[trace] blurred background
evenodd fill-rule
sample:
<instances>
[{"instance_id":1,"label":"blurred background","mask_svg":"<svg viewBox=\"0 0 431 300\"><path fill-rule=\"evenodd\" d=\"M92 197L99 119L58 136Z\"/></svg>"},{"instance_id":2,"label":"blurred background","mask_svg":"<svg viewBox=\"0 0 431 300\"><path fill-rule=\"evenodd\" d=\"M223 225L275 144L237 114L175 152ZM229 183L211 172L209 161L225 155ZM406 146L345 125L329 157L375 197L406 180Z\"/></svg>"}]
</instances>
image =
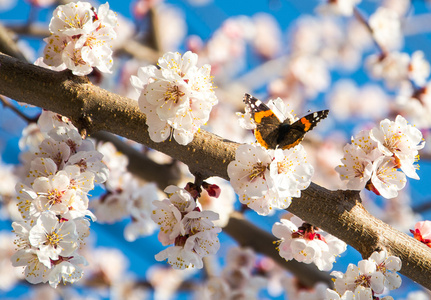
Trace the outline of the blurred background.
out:
<instances>
[{"instance_id":1,"label":"blurred background","mask_svg":"<svg viewBox=\"0 0 431 300\"><path fill-rule=\"evenodd\" d=\"M138 67L156 63L158 57L169 51L193 51L199 55L199 64L211 64L219 104L213 109L210 120L204 129L236 142L253 142L253 134L239 127L235 113L245 111L242 99L245 91L265 100L281 97L298 116L320 109L330 109L330 114L303 142L316 173L312 181L329 189L343 188L343 184L334 169L340 162L343 146L362 129L370 129L386 118L393 120L400 113L418 127L428 142L431 122L431 101L428 94L429 67L423 66L424 82L401 78L397 69L389 64L379 73L373 66L373 57L384 57L391 53L404 53L410 57L419 50L427 62L431 56L431 2L402 0L364 1L357 4L355 11L347 15L333 14L323 1L270 0L252 1L200 0L178 1L149 0L145 1L127 1L111 0L108 5L119 17L118 37L114 43L114 65L112 74L107 75L94 71L89 77L96 84L110 91L135 99L139 96L129 82L130 75L136 75ZM91 224L91 234L84 252L89 264L81 281L71 286L60 286L55 290L48 286L27 284L20 271L12 267L9 258L14 251L11 223L17 217L14 213L14 189L23 150L19 143L29 122L4 103L0 110L0 149L1 153L0 176L0 299L207 299L197 292L207 274L202 271L176 271L154 260L154 255L164 248L157 239L157 229L152 227L140 235L127 238L127 228L135 221L129 212L113 217L107 216L109 208L103 208L101 200L106 194L106 188L100 185L92 193L91 207L100 220ZM394 199L384 199L366 191L361 192L365 207L375 216L408 234L417 221L431 219L431 192L428 186L431 179L431 148L429 141L421 153L419 180L409 179L407 187ZM0 0L0 23L10 34L27 60L32 63L43 54L43 38L49 35L48 26L53 11L60 2L47 0ZM256 299L320 299L317 295L301 298L298 293L303 289L288 273L274 266L272 261L258 254L254 274L262 274L267 280ZM404 276L402 286L389 294L396 299L431 299L429 294L411 294L424 289ZM229 249L238 245L236 241L223 232L219 235L222 246L213 262L216 274L221 272ZM244 211L245 216L254 224L269 232L272 226L286 212L280 211L271 216L262 217L251 211ZM383 38L372 37L369 29L371 17L382 9L390 12L394 18L380 19ZM333 270L345 272L348 264L362 259L357 251L348 246L348 251L338 258ZM160 163L170 163L170 158L132 142L122 141ZM31 119L39 116L41 109L6 99L15 109ZM227 182L217 182L225 192L223 196L237 210L243 210ZM174 162L181 171L181 185L192 180L186 166ZM140 189L151 183L138 180ZM95 7L103 3L91 2ZM164 196L159 191L158 200Z\"/></svg>"}]
</instances>

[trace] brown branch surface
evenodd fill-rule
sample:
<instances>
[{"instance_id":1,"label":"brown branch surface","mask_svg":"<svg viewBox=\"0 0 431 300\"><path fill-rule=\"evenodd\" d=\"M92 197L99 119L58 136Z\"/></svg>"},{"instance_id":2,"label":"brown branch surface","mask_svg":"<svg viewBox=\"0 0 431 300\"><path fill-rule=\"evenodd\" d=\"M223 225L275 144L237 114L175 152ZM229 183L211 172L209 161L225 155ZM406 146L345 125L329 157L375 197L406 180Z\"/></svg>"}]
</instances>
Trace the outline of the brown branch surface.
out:
<instances>
[{"instance_id":1,"label":"brown branch surface","mask_svg":"<svg viewBox=\"0 0 431 300\"><path fill-rule=\"evenodd\" d=\"M208 176L219 176L228 180L227 166L234 158L237 144L204 131L196 134L193 141L187 146L182 146L173 141L155 143L150 140L145 123L145 116L139 111L136 101L114 94L93 85L84 77L73 76L69 71L55 72L25 63L5 55L0 55L0 94L62 114L71 118L79 128L85 128L90 132L105 130L128 138L169 155L187 164L192 172L201 174L204 178ZM369 214L363 207L358 193L350 191L331 191L312 183L309 188L303 191L301 198L295 199L289 208L290 212L338 237L359 251L364 257L368 257L375 250L386 249L390 255L398 256L403 262L401 273L427 288L431 289L431 250L423 244L393 228Z\"/></svg>"}]
</instances>

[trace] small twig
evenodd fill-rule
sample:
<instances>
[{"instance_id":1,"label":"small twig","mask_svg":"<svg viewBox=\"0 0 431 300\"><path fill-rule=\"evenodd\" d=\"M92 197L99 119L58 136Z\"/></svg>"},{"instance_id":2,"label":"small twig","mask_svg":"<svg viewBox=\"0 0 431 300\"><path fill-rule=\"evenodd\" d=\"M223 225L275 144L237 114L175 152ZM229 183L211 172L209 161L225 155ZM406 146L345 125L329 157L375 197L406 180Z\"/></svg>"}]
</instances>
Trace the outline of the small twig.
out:
<instances>
[{"instance_id":1,"label":"small twig","mask_svg":"<svg viewBox=\"0 0 431 300\"><path fill-rule=\"evenodd\" d=\"M205 178L203 177L201 173L194 173L193 175L195 176L195 180L194 184L199 187L201 187Z\"/></svg>"},{"instance_id":2,"label":"small twig","mask_svg":"<svg viewBox=\"0 0 431 300\"><path fill-rule=\"evenodd\" d=\"M131 39L127 41L126 41L119 50L132 56L138 59L146 60L152 62L157 62L158 58L164 54L160 53L159 53L155 50L136 41L136 40Z\"/></svg>"},{"instance_id":3,"label":"small twig","mask_svg":"<svg viewBox=\"0 0 431 300\"><path fill-rule=\"evenodd\" d=\"M31 27L34 22L37 18L38 13L39 9L40 8L35 5L30 4L30 9L26 24L28 26L26 27Z\"/></svg>"},{"instance_id":4,"label":"small twig","mask_svg":"<svg viewBox=\"0 0 431 300\"><path fill-rule=\"evenodd\" d=\"M27 62L27 60L20 50L13 38L12 39L11 34L1 23L0 26L0 52L2 52L6 54L14 57L22 61Z\"/></svg>"},{"instance_id":5,"label":"small twig","mask_svg":"<svg viewBox=\"0 0 431 300\"><path fill-rule=\"evenodd\" d=\"M431 209L431 201L429 198L426 202L416 206L412 207L412 210L416 213L423 213Z\"/></svg>"},{"instance_id":6,"label":"small twig","mask_svg":"<svg viewBox=\"0 0 431 300\"><path fill-rule=\"evenodd\" d=\"M25 24L5 24L5 27L10 30L19 35L26 36L28 36L42 38L48 37L51 34L46 26L40 23L34 23L30 26L29 26Z\"/></svg>"},{"instance_id":7,"label":"small twig","mask_svg":"<svg viewBox=\"0 0 431 300\"><path fill-rule=\"evenodd\" d=\"M0 95L0 100L3 106L8 108L12 110L14 112L20 117L28 123L36 123L38 119L38 117L36 117L32 118L26 115L18 109L8 100L4 97L5 96Z\"/></svg>"},{"instance_id":8,"label":"small twig","mask_svg":"<svg viewBox=\"0 0 431 300\"><path fill-rule=\"evenodd\" d=\"M370 26L368 22L358 9L357 7L354 7L354 14L357 20L361 23L367 28L370 33L375 44L379 49L382 55L385 56L388 54L388 50L375 39L374 32L372 28Z\"/></svg>"},{"instance_id":9,"label":"small twig","mask_svg":"<svg viewBox=\"0 0 431 300\"><path fill-rule=\"evenodd\" d=\"M150 46L157 51L161 51L162 47L160 39L160 27L157 25L159 24L158 19L158 13L156 9L157 8L152 7L149 11L148 15L150 19Z\"/></svg>"}]
</instances>

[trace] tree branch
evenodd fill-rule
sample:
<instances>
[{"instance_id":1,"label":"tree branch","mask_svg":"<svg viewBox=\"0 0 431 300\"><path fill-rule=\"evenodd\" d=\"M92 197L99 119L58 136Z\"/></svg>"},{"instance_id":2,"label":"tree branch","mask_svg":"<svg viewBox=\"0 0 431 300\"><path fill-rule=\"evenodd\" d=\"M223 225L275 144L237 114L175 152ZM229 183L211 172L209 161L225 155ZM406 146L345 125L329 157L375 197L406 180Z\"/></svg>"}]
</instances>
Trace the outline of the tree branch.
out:
<instances>
[{"instance_id":1,"label":"tree branch","mask_svg":"<svg viewBox=\"0 0 431 300\"><path fill-rule=\"evenodd\" d=\"M173 141L157 143L150 140L145 123L145 116L140 112L136 101L114 94L93 85L84 77L73 76L69 71L55 72L25 63L5 55L0 55L0 93L13 99L35 105L70 117L79 128L85 128L89 132L105 130L128 138L169 155L187 164L193 173L198 172L205 177L218 176L227 179L227 166L234 158L238 144L202 130L194 136L194 140L188 146L182 146ZM431 249L409 236L396 230L371 215L363 208L358 192L350 191L330 191L313 183L303 192L301 198L294 200L288 210L306 221L325 230L341 239L359 251L366 258L375 250L386 249L390 255L398 256L403 262L401 273L426 287L431 289Z\"/></svg>"},{"instance_id":2,"label":"tree branch","mask_svg":"<svg viewBox=\"0 0 431 300\"><path fill-rule=\"evenodd\" d=\"M11 35L12 33L5 28L1 23L0 25L0 52L2 52L17 58L23 61L27 61L25 57L21 52L17 45L14 41Z\"/></svg>"}]
</instances>

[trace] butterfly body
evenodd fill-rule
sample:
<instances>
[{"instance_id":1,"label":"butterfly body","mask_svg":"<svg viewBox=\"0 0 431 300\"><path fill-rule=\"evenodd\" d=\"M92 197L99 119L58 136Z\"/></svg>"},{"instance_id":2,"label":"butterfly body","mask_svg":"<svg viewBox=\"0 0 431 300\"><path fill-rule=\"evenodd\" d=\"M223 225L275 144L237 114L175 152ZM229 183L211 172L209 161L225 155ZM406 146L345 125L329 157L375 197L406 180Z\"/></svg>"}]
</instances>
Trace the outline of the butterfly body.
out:
<instances>
[{"instance_id":1,"label":"butterfly body","mask_svg":"<svg viewBox=\"0 0 431 300\"><path fill-rule=\"evenodd\" d=\"M249 107L251 110L253 119L256 124L256 128L254 132L257 141L264 147L268 149L277 149L275 148L287 149L291 148L299 144L302 140L307 132L313 129L320 121L328 116L329 111L325 110L314 112L305 116L294 122L291 122L288 118L282 123L268 106L258 99L248 94L245 94L244 101Z\"/></svg>"}]
</instances>

